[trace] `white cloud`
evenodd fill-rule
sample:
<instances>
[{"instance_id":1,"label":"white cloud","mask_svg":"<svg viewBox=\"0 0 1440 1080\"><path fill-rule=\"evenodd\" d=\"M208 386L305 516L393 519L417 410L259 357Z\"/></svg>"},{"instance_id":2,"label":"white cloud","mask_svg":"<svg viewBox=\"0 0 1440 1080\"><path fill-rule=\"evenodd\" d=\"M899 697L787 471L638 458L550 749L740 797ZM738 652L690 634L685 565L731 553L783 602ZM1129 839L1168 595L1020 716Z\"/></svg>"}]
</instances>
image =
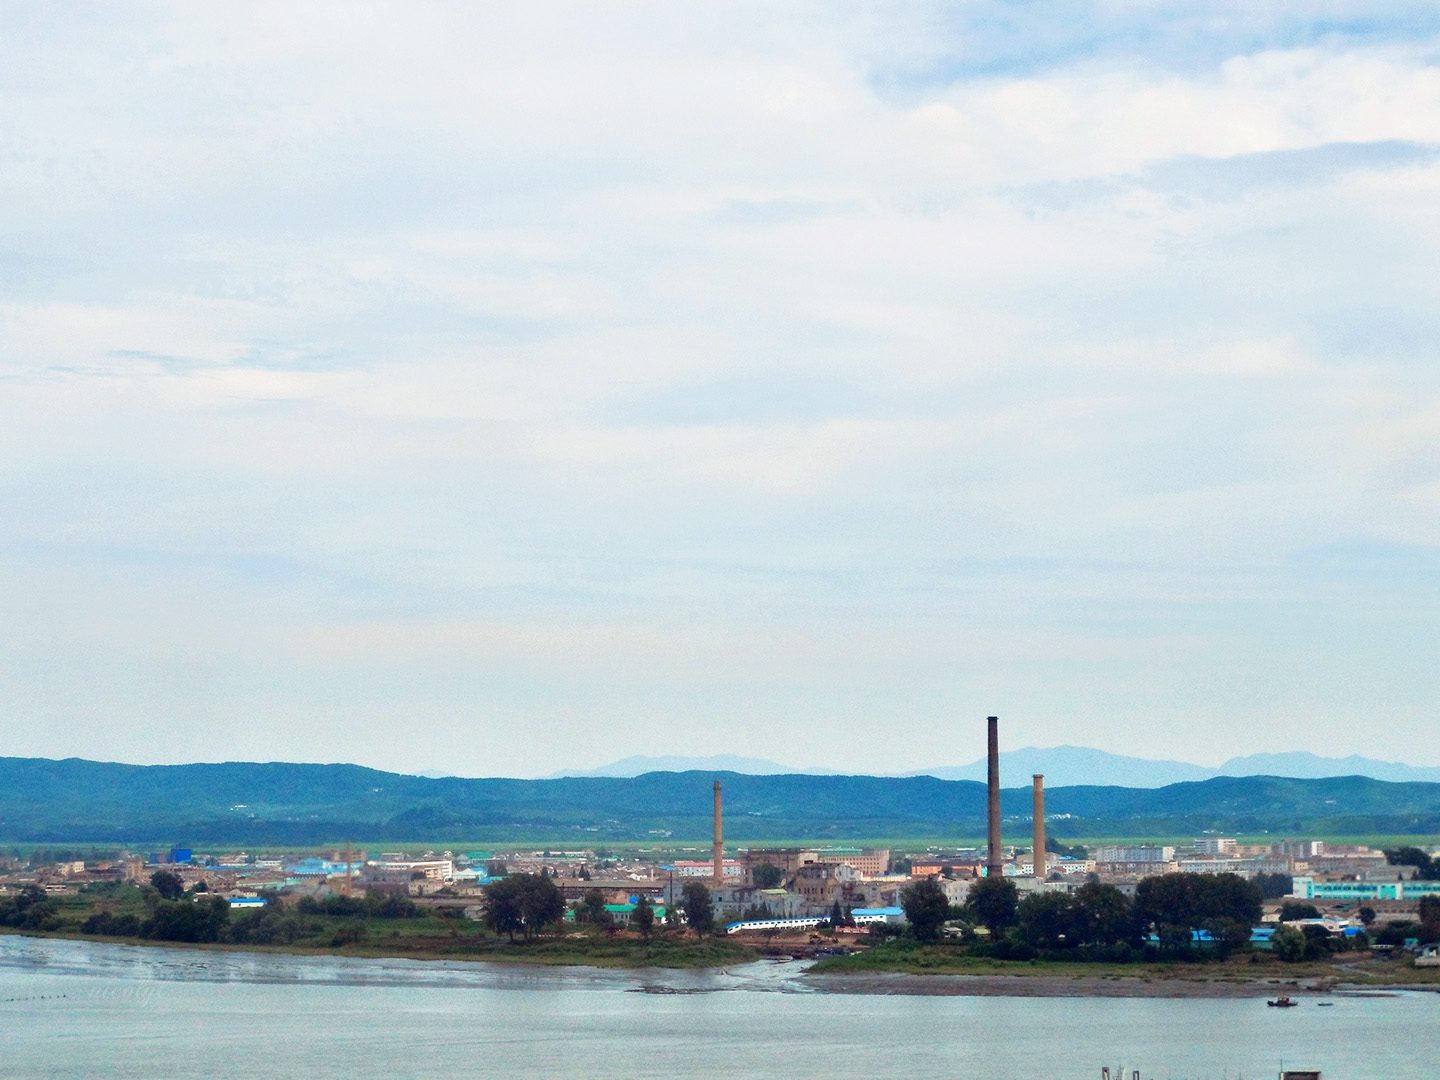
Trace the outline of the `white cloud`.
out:
<instances>
[{"instance_id":1,"label":"white cloud","mask_svg":"<svg viewBox=\"0 0 1440 1080\"><path fill-rule=\"evenodd\" d=\"M1305 667L1327 649L1343 653L1366 691L1395 655L1414 662L1389 692L1400 729L1426 730L1429 644L1415 629L1415 558L1433 569L1440 382L1432 361L1440 103L1435 44L1387 5L1329 5L1369 30L1313 34L1306 5L1095 5L1041 28L1007 7L633 9L262 5L36 13L0 46L0 492L0 550L23 583L6 602L58 661L13 646L12 710L36 732L63 715L92 716L90 660L116 678L112 728L76 724L10 752L137 755L152 722L174 755L193 747L166 718L194 710L253 718L243 748L216 729L215 753L319 753L292 728L358 716L354 755L387 761L390 706L439 730L459 708L481 725L557 717L557 737L506 768L538 772L592 757L597 716L620 756L662 720L698 749L721 718L755 738L791 714L875 725L905 714L928 739L957 711L1028 713L1036 741L1118 742L1140 714L1163 716L1152 752L1206 756L1192 732L1213 729L1243 750L1288 748L1320 729L1345 742L1351 698L1309 687ZM1260 746L1226 671L1269 661L1275 746ZM489 649L512 665L472 677L462 658ZM934 764L897 746L879 768ZM197 652L210 676L182 674Z\"/></svg>"}]
</instances>

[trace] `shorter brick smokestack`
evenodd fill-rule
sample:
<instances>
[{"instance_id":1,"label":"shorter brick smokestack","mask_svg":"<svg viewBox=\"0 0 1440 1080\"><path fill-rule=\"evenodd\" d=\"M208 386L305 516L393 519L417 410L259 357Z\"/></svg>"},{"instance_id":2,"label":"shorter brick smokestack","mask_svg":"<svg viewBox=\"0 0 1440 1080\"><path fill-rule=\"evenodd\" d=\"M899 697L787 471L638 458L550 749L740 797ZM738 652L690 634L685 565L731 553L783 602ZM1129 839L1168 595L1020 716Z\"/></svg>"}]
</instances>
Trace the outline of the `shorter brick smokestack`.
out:
<instances>
[{"instance_id":1,"label":"shorter brick smokestack","mask_svg":"<svg viewBox=\"0 0 1440 1080\"><path fill-rule=\"evenodd\" d=\"M1047 867L1044 798L1044 774L1033 774L1033 822L1034 848L1033 863L1035 879L1041 881L1046 879Z\"/></svg>"},{"instance_id":2,"label":"shorter brick smokestack","mask_svg":"<svg viewBox=\"0 0 1440 1080\"><path fill-rule=\"evenodd\" d=\"M724 884L723 848L722 804L722 787L721 782L717 780L714 784L714 815L713 838L713 883L716 888Z\"/></svg>"}]
</instances>

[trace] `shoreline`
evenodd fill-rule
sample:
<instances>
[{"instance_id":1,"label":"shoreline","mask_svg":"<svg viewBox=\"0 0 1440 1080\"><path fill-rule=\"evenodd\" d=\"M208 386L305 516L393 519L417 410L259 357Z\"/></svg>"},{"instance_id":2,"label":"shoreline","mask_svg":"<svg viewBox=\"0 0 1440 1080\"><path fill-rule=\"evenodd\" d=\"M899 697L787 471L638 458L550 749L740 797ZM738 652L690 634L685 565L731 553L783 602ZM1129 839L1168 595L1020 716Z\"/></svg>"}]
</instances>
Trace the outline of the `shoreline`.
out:
<instances>
[{"instance_id":1,"label":"shoreline","mask_svg":"<svg viewBox=\"0 0 1440 1080\"><path fill-rule=\"evenodd\" d=\"M916 973L899 971L831 972L810 970L810 962L801 959L790 977L811 992L847 995L1066 998L1260 999L1284 995L1304 999L1377 998L1417 992L1440 993L1440 983L1369 983L1337 980L1328 976L1236 978L1191 967L1184 974L1150 971L1133 974L1092 974L1078 964L1075 972ZM388 960L497 968L511 970L564 969L621 975L729 975L728 968L775 959L762 956L721 965L678 966L649 963L614 963L615 957L595 957L596 963L572 956L556 958L510 954L486 955L371 949L345 951L307 947L175 942L122 938L107 938L55 932L36 933L4 928L0 934L37 941L56 940L93 945L245 955L367 961Z\"/></svg>"},{"instance_id":2,"label":"shoreline","mask_svg":"<svg viewBox=\"0 0 1440 1080\"><path fill-rule=\"evenodd\" d=\"M609 971L722 971L730 965L758 962L766 958L755 949L752 956L737 956L712 964L664 963L667 946L675 948L698 943L657 940L658 954L634 958L659 962L626 963L627 957L598 951L586 957L581 948L565 952L543 951L544 946L576 945L552 938L526 945L503 943L482 949L433 950L385 948L381 946L318 947L299 945L213 942L188 942L132 937L116 937L56 931L34 931L0 926L0 935L35 940L61 940L92 944L221 953L343 959L487 964L518 968L556 968L569 967ZM635 952L652 947L631 939L621 939L633 945Z\"/></svg>"},{"instance_id":3,"label":"shoreline","mask_svg":"<svg viewBox=\"0 0 1440 1080\"><path fill-rule=\"evenodd\" d=\"M1325 999L1384 998L1417 992L1440 994L1440 984L1367 984L1333 981L1322 976L1294 979L1209 978L1188 967L1189 975L1151 971L1138 975L1095 975L1086 972L1004 973L987 972L977 975L901 972L811 972L808 960L798 960L789 979L810 992L864 996L949 996L956 998L1072 998L1261 999L1285 994L1305 1005ZM584 972L664 978L668 976L729 975L729 965L695 966L620 965L572 960L526 959L515 956L483 956L373 949L353 952L285 946L230 945L210 942L158 942L146 939L24 932L6 927L2 935L30 940L60 940L90 945L326 960L397 960L525 971ZM717 992L721 988L693 988L683 992ZM766 962L766 958L744 960L739 966Z\"/></svg>"},{"instance_id":4,"label":"shoreline","mask_svg":"<svg viewBox=\"0 0 1440 1080\"><path fill-rule=\"evenodd\" d=\"M1083 974L995 974L969 975L893 972L843 973L804 973L805 982L827 993L873 995L1003 997L1048 997L1206 999L1270 998L1283 995L1296 998L1390 997L1402 992L1440 992L1435 985L1388 984L1376 986L1320 980L1227 980L1148 975L1120 976L1099 976Z\"/></svg>"}]
</instances>

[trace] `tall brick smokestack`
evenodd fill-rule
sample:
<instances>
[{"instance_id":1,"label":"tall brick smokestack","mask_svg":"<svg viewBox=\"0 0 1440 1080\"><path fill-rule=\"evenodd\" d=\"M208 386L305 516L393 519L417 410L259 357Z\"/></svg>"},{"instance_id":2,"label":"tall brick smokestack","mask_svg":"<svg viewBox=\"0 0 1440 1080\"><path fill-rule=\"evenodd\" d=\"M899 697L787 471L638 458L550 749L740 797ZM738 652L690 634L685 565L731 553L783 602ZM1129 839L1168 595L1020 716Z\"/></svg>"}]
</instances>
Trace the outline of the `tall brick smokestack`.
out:
<instances>
[{"instance_id":1,"label":"tall brick smokestack","mask_svg":"<svg viewBox=\"0 0 1440 1080\"><path fill-rule=\"evenodd\" d=\"M987 719L988 735L988 768L987 773L988 795L988 829L987 876L999 878L1004 874L1001 853L1001 821L998 732L998 717L990 715Z\"/></svg>"},{"instance_id":2,"label":"tall brick smokestack","mask_svg":"<svg viewBox=\"0 0 1440 1080\"><path fill-rule=\"evenodd\" d=\"M723 848L722 807L722 789L721 782L717 780L714 784L714 817L713 840L713 885L717 887L724 885Z\"/></svg>"},{"instance_id":3,"label":"tall brick smokestack","mask_svg":"<svg viewBox=\"0 0 1440 1080\"><path fill-rule=\"evenodd\" d=\"M1033 863L1035 880L1045 881L1047 869L1044 797L1044 774L1033 774L1033 822L1034 848Z\"/></svg>"}]
</instances>

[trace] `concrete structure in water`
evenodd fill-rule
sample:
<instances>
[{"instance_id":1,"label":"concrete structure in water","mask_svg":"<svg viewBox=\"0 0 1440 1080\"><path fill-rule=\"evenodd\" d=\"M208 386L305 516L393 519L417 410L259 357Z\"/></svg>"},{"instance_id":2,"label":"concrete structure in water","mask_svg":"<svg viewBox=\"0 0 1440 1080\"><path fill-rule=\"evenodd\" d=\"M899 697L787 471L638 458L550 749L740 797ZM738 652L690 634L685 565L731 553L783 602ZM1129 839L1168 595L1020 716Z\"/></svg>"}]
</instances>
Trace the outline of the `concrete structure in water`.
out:
<instances>
[{"instance_id":1,"label":"concrete structure in water","mask_svg":"<svg viewBox=\"0 0 1440 1080\"><path fill-rule=\"evenodd\" d=\"M722 810L722 787L721 782L717 780L714 784L714 815L713 838L713 883L716 888L725 885L723 850Z\"/></svg>"},{"instance_id":2,"label":"concrete structure in water","mask_svg":"<svg viewBox=\"0 0 1440 1080\"><path fill-rule=\"evenodd\" d=\"M1038 881L1045 881L1047 865L1044 803L1044 774L1033 774L1033 837L1034 849L1032 859L1034 879Z\"/></svg>"},{"instance_id":3,"label":"concrete structure in water","mask_svg":"<svg viewBox=\"0 0 1440 1080\"><path fill-rule=\"evenodd\" d=\"M1001 849L1001 818L998 733L998 717L990 715L987 719L988 749L987 766L988 800L988 842L986 874L997 879L1003 877L1003 861Z\"/></svg>"}]
</instances>

